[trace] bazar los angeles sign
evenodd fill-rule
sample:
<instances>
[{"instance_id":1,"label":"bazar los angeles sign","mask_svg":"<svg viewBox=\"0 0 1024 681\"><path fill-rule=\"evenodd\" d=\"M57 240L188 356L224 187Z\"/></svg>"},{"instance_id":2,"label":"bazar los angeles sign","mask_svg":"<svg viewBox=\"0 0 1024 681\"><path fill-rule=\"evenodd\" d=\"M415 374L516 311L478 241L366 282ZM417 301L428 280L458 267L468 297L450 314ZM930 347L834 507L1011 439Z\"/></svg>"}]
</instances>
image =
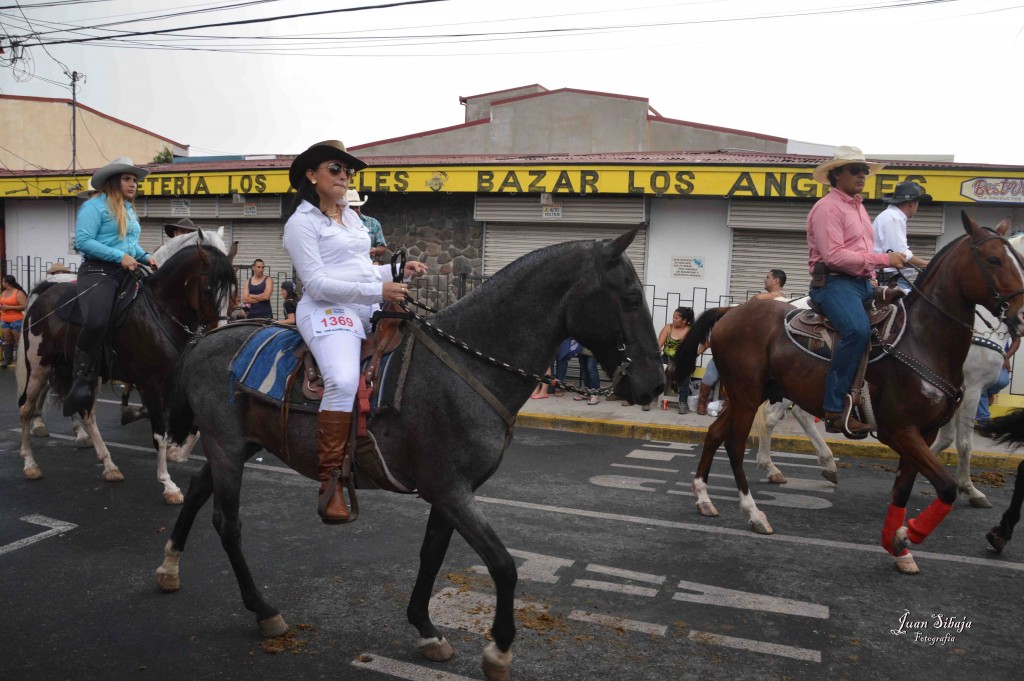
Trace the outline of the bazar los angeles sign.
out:
<instances>
[{"instance_id":1,"label":"bazar los angeles sign","mask_svg":"<svg viewBox=\"0 0 1024 681\"><path fill-rule=\"evenodd\" d=\"M593 166L554 164L533 166L485 165L414 166L410 165L372 166L360 172L353 180L353 186L361 192L450 193L521 195L546 193L583 196L624 195L780 199L813 199L822 196L827 188L812 179L813 168L797 166L773 167L692 165L680 166L630 164ZM965 203L984 202L1024 203L1024 169L1002 175L979 176L968 169L914 170L890 167L869 178L864 195L872 200L892 191L898 182L911 179L923 184L936 201ZM183 171L153 173L139 184L140 195L172 197L279 194L290 193L286 167L249 172L232 170L191 172ZM29 175L0 177L0 198L48 198L75 196L88 180L88 176Z\"/></svg>"}]
</instances>

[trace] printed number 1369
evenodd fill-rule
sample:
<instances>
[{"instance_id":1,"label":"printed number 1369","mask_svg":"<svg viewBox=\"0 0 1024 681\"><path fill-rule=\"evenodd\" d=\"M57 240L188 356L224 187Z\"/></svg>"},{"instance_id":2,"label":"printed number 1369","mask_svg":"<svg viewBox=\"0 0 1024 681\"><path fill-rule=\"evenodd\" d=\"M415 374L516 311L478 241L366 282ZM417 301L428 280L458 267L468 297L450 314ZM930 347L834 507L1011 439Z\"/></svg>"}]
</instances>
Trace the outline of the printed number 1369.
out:
<instances>
[{"instance_id":1,"label":"printed number 1369","mask_svg":"<svg viewBox=\"0 0 1024 681\"><path fill-rule=\"evenodd\" d=\"M351 317L343 316L333 316L329 315L320 319L321 324L325 328L350 327L354 327L354 322Z\"/></svg>"}]
</instances>

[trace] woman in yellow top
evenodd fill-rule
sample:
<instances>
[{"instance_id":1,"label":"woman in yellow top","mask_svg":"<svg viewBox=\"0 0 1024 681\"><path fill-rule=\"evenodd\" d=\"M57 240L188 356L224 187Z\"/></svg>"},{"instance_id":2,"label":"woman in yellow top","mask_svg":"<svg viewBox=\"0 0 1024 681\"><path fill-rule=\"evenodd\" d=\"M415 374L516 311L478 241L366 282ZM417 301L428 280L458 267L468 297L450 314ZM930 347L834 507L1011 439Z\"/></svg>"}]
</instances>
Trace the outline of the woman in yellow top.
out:
<instances>
[{"instance_id":1,"label":"woman in yellow top","mask_svg":"<svg viewBox=\"0 0 1024 681\"><path fill-rule=\"evenodd\" d=\"M5 275L0 281L0 329L2 329L3 351L0 368L7 368L13 361L14 351L20 338L23 323L24 311L27 301L27 294L13 275Z\"/></svg>"},{"instance_id":2,"label":"woman in yellow top","mask_svg":"<svg viewBox=\"0 0 1024 681\"><path fill-rule=\"evenodd\" d=\"M673 313L671 323L665 325L659 334L658 343L662 353L662 361L666 365L665 382L667 390L677 388L673 383L675 371L674 362L674 355L678 346L685 338L694 323L694 314L691 307L678 307ZM689 394L689 385L679 391L679 400L678 413L684 414L689 412L686 400ZM644 405L643 410L650 410L650 405Z\"/></svg>"}]
</instances>

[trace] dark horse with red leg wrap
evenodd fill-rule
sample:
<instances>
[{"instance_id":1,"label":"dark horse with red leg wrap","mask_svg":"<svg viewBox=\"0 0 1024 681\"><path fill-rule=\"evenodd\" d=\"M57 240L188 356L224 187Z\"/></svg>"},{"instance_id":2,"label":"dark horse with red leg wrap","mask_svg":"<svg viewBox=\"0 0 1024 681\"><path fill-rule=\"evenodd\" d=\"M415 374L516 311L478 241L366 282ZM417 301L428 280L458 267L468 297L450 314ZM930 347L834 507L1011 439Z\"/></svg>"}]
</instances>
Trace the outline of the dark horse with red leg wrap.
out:
<instances>
[{"instance_id":1,"label":"dark horse with red leg wrap","mask_svg":"<svg viewBox=\"0 0 1024 681\"><path fill-rule=\"evenodd\" d=\"M494 474L511 439L515 417L564 338L575 337L592 352L607 373L621 377L615 391L632 402L647 403L662 391L663 372L652 320L644 302L641 284L624 251L636 234L636 229L612 241L574 241L538 250L515 261L459 301L430 318L430 323L458 340L458 344L432 340L421 319L410 321L420 332L402 341L411 345L400 408L376 414L369 426L390 471L431 506L420 556L420 568L406 614L419 633L421 654L435 662L449 659L454 651L429 617L428 607L434 584L454 531L459 533L486 564L497 590L492 643L484 651L484 671L490 680L508 679L514 630L513 605L517 575L516 563L482 512L474 491ZM242 552L239 506L244 461L265 447L305 476L316 479L316 415L293 413L283 432L278 408L238 390L233 393L229 365L252 329L230 326L204 337L183 358L170 416L170 435L176 438L195 419L202 433L207 463L192 480L157 574L158 586L167 592L179 589L179 560L199 509L214 496L213 521L235 573L246 608L254 613L263 636L282 636L289 627L254 582ZM502 359L499 363L465 350L463 344Z\"/></svg>"},{"instance_id":2,"label":"dark horse with red leg wrap","mask_svg":"<svg viewBox=\"0 0 1024 681\"><path fill-rule=\"evenodd\" d=\"M868 365L866 376L878 439L898 453L900 464L882 534L882 546L894 556L897 569L910 575L919 571L907 548L908 542L921 543L947 515L957 495L956 483L928 448L940 428L950 417L962 394L963 366L971 341L975 305L981 305L1006 322L1012 333L1020 335L1024 302L1024 263L1002 234L979 225L962 213L965 234L938 252L905 301L907 327L895 345L885 346L883 356ZM822 417L827 362L792 343L784 328L784 318L793 308L778 301L752 300L736 308L716 308L702 314L676 353L677 376L687 377L695 367L698 347L708 336L720 377L729 395L729 404L708 431L693 485L698 511L705 516L718 515L707 494L708 473L716 450L724 441L740 495L740 505L754 531L770 535L772 529L750 495L741 460L757 408L766 399L788 398L805 410ZM935 488L938 499L904 525L906 508L917 473L923 474Z\"/></svg>"}]
</instances>

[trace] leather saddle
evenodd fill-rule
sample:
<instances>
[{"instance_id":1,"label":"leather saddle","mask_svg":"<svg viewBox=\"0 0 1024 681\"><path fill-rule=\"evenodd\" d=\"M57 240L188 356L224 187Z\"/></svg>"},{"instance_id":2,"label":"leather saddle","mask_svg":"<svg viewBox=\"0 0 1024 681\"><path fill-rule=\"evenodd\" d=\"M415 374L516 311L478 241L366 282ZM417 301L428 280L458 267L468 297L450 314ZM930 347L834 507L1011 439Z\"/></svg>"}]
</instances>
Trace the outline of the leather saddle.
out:
<instances>
[{"instance_id":1,"label":"leather saddle","mask_svg":"<svg viewBox=\"0 0 1024 681\"><path fill-rule=\"evenodd\" d=\"M142 288L141 281L129 276L124 279L115 297L109 325L110 329L120 328L124 323L128 315L128 311L140 293ZM79 304L78 293L76 284L65 285L65 289L58 300L56 308L57 316L69 324L82 325L84 319Z\"/></svg>"},{"instance_id":2,"label":"leather saddle","mask_svg":"<svg viewBox=\"0 0 1024 681\"><path fill-rule=\"evenodd\" d=\"M874 299L865 303L872 331L868 359L869 363L879 358L883 352L882 345L894 345L904 333L906 321L906 312L902 299L906 292L896 287L876 287ZM810 354L827 361L831 359L833 348L838 341L838 332L822 311L808 299L810 310L795 309L786 314L785 327L787 335L792 342Z\"/></svg>"},{"instance_id":3,"label":"leather saddle","mask_svg":"<svg viewBox=\"0 0 1024 681\"><path fill-rule=\"evenodd\" d=\"M384 308L386 313L376 324L375 331L363 340L361 351L361 380L354 409L348 456L355 460L355 487L365 489L382 489L403 493L412 493L414 489L400 481L389 470L367 425L373 416L386 409L399 410L402 390L413 344L407 341L406 331L401 326L401 317L406 316L395 303ZM293 352L299 361L286 383L285 398L281 405L281 426L286 431L289 414L293 409L308 413L317 413L324 390L323 378L313 355L304 343ZM384 358L394 353L403 355L398 362L398 379L385 381L383 374L392 363ZM389 404L385 405L384 383L388 383ZM404 343L405 353L395 353Z\"/></svg>"}]
</instances>

